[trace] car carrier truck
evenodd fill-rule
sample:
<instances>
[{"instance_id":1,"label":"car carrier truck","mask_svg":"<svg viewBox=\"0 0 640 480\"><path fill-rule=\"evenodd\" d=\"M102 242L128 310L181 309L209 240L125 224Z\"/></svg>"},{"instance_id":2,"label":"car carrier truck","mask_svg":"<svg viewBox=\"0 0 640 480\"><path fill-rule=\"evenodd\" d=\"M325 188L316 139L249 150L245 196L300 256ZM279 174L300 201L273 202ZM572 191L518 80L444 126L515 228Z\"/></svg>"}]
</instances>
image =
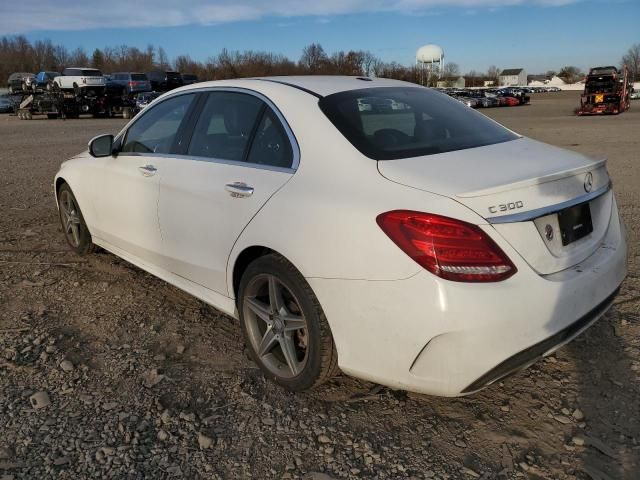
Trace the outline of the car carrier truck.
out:
<instances>
[{"instance_id":1,"label":"car carrier truck","mask_svg":"<svg viewBox=\"0 0 640 480\"><path fill-rule=\"evenodd\" d=\"M607 66L605 67L597 67L591 68L586 78L584 91L581 97L581 105L576 111L576 115L618 114L622 113L630 108L630 94L632 89L632 85L628 69L625 65L620 69L613 66Z\"/></svg>"}]
</instances>

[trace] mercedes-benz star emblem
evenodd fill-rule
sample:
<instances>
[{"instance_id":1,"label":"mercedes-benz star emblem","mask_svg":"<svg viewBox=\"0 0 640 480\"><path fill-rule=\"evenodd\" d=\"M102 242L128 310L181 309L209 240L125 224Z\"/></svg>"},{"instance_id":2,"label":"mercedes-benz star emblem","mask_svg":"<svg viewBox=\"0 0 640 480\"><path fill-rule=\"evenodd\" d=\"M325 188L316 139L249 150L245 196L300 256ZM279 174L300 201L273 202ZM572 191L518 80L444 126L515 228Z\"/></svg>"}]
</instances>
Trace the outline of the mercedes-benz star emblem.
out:
<instances>
[{"instance_id":1,"label":"mercedes-benz star emblem","mask_svg":"<svg viewBox=\"0 0 640 480\"><path fill-rule=\"evenodd\" d=\"M585 178L584 185L584 190L588 193L592 190L593 184L593 176L592 172L588 172Z\"/></svg>"},{"instance_id":2,"label":"mercedes-benz star emblem","mask_svg":"<svg viewBox=\"0 0 640 480\"><path fill-rule=\"evenodd\" d=\"M545 227L545 236L548 241L551 241L553 238L554 234L553 229L551 225L547 224Z\"/></svg>"}]
</instances>

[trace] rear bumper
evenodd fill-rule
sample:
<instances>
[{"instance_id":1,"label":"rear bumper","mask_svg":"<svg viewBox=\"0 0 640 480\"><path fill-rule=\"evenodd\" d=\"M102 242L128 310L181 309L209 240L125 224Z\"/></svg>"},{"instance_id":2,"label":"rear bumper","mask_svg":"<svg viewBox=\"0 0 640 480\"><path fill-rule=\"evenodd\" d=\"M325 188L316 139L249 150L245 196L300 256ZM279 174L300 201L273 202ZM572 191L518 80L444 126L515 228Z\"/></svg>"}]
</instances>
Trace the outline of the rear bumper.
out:
<instances>
[{"instance_id":1,"label":"rear bumper","mask_svg":"<svg viewBox=\"0 0 640 480\"><path fill-rule=\"evenodd\" d=\"M611 295L589 312L576 321L552 336L510 357L488 372L464 389L461 393L466 394L475 392L495 382L505 378L526 368L544 357L549 355L576 337L599 319L611 306L619 291L619 287Z\"/></svg>"},{"instance_id":2,"label":"rear bumper","mask_svg":"<svg viewBox=\"0 0 640 480\"><path fill-rule=\"evenodd\" d=\"M335 339L340 367L345 373L395 388L443 396L466 395L529 365L568 342L592 324L606 312L626 274L627 249L622 225L616 217L600 247L580 264L554 274L542 276L533 271L505 241L500 245L517 266L518 273L505 281L492 284L466 284L443 280L425 271L401 281L375 281L308 278L309 282L324 309Z\"/></svg>"}]
</instances>

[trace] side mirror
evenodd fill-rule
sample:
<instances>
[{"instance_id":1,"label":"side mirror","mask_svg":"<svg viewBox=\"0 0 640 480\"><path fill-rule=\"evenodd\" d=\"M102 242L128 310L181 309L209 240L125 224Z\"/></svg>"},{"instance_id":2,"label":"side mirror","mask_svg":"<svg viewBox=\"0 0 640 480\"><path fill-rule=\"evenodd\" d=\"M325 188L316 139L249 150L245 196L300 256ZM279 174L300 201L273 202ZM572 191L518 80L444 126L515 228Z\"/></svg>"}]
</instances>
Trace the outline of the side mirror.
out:
<instances>
[{"instance_id":1,"label":"side mirror","mask_svg":"<svg viewBox=\"0 0 640 480\"><path fill-rule=\"evenodd\" d=\"M88 146L90 155L97 158L104 157L113 155L113 144L114 136L110 134L104 135L97 136L90 140Z\"/></svg>"}]
</instances>

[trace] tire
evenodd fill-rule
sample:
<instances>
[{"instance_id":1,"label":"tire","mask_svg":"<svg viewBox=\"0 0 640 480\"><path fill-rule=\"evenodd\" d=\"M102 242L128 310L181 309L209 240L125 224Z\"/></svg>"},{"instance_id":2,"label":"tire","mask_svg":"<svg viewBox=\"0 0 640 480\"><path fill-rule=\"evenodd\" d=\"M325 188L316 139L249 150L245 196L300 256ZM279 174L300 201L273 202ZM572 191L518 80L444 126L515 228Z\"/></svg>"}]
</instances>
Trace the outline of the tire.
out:
<instances>
[{"instance_id":1,"label":"tire","mask_svg":"<svg viewBox=\"0 0 640 480\"><path fill-rule=\"evenodd\" d=\"M93 244L92 239L77 201L73 193L68 184L64 183L59 189L58 194L59 215L63 232L68 243L72 250L81 255L92 253L98 248Z\"/></svg>"},{"instance_id":2,"label":"tire","mask_svg":"<svg viewBox=\"0 0 640 480\"><path fill-rule=\"evenodd\" d=\"M124 107L122 111L122 115L123 119L128 119L132 118L131 111L131 109L127 107Z\"/></svg>"},{"instance_id":3,"label":"tire","mask_svg":"<svg viewBox=\"0 0 640 480\"><path fill-rule=\"evenodd\" d=\"M330 328L323 311L314 293L300 272L279 254L270 254L254 260L247 268L240 281L238 300L239 317L249 355L267 377L289 390L297 392L311 389L327 381L338 372L337 354ZM270 306L280 304L277 309Z\"/></svg>"}]
</instances>

